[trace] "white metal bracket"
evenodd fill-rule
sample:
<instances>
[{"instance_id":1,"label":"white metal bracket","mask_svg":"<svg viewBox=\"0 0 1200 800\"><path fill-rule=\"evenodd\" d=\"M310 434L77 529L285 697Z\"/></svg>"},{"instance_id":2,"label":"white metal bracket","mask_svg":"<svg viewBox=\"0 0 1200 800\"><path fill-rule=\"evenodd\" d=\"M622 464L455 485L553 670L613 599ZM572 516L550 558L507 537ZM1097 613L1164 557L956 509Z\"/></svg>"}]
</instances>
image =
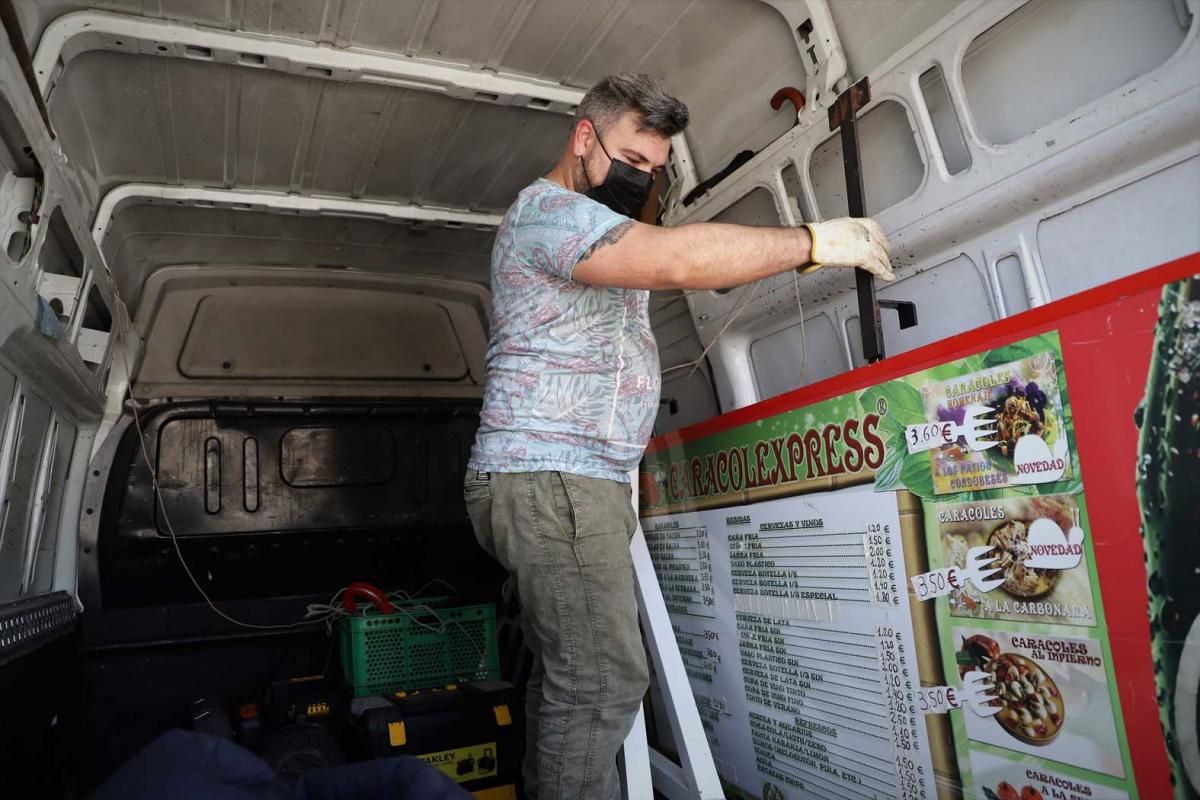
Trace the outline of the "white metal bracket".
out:
<instances>
[{"instance_id":1,"label":"white metal bracket","mask_svg":"<svg viewBox=\"0 0 1200 800\"><path fill-rule=\"evenodd\" d=\"M761 0L774 8L786 19L800 53L807 76L804 109L798 113L798 118L817 115L829 107L837 98L840 80L847 78L848 64L826 0Z\"/></svg>"},{"instance_id":2,"label":"white metal bracket","mask_svg":"<svg viewBox=\"0 0 1200 800\"><path fill-rule=\"evenodd\" d=\"M131 204L149 204L214 208L307 216L337 216L397 223L405 222L426 224L458 229L492 230L500 225L502 216L446 207L394 203L340 197L302 195L256 190L219 189L193 186L172 186L148 183L130 183L116 187L106 194L99 207L92 229L92 235L97 247L101 247L116 214L124 207Z\"/></svg>"},{"instance_id":3,"label":"white metal bracket","mask_svg":"<svg viewBox=\"0 0 1200 800\"><path fill-rule=\"evenodd\" d=\"M6 254L14 265L20 261L28 244L31 230L30 217L26 216L31 212L34 200L36 182L34 178L20 178L10 172L6 173L0 167L0 251Z\"/></svg>"},{"instance_id":4,"label":"white metal bracket","mask_svg":"<svg viewBox=\"0 0 1200 800\"><path fill-rule=\"evenodd\" d=\"M672 180L668 195L664 200L663 205L666 216L671 216L679 211L683 200L699 183L699 178L686 136L683 132L672 137L671 164L671 174Z\"/></svg>"},{"instance_id":5,"label":"white metal bracket","mask_svg":"<svg viewBox=\"0 0 1200 800\"><path fill-rule=\"evenodd\" d=\"M50 272L42 272L38 278L37 288L40 295L53 307L56 300L59 306L53 310L62 318L69 319L75 315L77 301L81 301L80 290L83 283L82 278L69 275L63 275Z\"/></svg>"},{"instance_id":6,"label":"white metal bracket","mask_svg":"<svg viewBox=\"0 0 1200 800\"><path fill-rule=\"evenodd\" d=\"M38 206L24 223L19 217L22 211L33 212L34 183L33 178L5 179L1 184L7 198L0 205L0 230L4 231L3 249L7 257L10 244L20 263L15 265L10 258L0 258L0 276L4 277L0 298L0 363L20 377L23 385L43 398L53 398L55 414L75 426L98 419L102 403L97 372L88 366L74 347L74 330L67 330L62 337L43 336L39 324L38 282L43 273L38 256L47 239L51 219L57 211L79 247L84 273L91 276L101 300L110 305L112 297L106 276L95 279L96 268L103 260L87 235L87 217L81 187L60 148L43 123L34 94L11 47L0 47L0 99L9 107L30 159L36 158L43 171ZM26 243L12 237L23 234L28 237Z\"/></svg>"}]
</instances>

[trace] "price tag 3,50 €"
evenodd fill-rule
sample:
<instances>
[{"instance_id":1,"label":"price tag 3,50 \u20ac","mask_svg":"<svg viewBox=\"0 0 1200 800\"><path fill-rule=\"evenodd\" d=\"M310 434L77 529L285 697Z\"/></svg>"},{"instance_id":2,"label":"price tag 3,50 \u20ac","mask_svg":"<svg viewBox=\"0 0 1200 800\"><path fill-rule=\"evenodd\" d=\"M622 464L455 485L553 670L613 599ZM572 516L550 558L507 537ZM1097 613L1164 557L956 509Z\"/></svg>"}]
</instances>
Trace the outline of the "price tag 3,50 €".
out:
<instances>
[{"instance_id":1,"label":"price tag 3,50 \u20ac","mask_svg":"<svg viewBox=\"0 0 1200 800\"><path fill-rule=\"evenodd\" d=\"M943 714L952 709L968 706L979 716L992 716L1000 711L1000 706L990 705L995 699L995 687L991 674L978 670L966 673L962 687L946 686L922 687L918 690L917 703L918 709L924 714Z\"/></svg>"}]
</instances>

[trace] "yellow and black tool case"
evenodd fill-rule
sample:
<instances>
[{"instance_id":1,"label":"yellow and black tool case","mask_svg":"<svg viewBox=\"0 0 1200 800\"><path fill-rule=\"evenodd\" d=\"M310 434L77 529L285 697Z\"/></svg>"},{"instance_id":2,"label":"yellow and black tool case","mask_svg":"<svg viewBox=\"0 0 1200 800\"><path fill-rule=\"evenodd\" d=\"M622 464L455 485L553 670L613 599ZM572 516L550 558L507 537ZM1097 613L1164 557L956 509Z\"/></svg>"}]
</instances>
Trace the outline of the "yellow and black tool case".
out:
<instances>
[{"instance_id":1,"label":"yellow and black tool case","mask_svg":"<svg viewBox=\"0 0 1200 800\"><path fill-rule=\"evenodd\" d=\"M354 699L351 706L354 722L364 738L363 745L370 757L407 755L419 757L437 768L482 800L504 800L514 798L524 747L523 707L519 703L519 694L512 684L500 681L482 681L441 688Z\"/></svg>"}]
</instances>

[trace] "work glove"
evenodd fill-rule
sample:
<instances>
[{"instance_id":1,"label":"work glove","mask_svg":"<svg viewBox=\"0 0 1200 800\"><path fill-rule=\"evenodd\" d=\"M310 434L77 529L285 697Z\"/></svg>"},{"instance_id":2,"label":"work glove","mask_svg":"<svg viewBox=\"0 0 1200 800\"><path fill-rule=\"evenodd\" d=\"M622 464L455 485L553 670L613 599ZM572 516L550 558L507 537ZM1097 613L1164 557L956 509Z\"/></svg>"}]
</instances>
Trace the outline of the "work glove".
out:
<instances>
[{"instance_id":1,"label":"work glove","mask_svg":"<svg viewBox=\"0 0 1200 800\"><path fill-rule=\"evenodd\" d=\"M811 234L812 244L809 263L799 269L802 273L811 271L823 266L846 267L859 267L886 281L892 281L895 277L891 269L889 245L881 228L873 219L845 217L821 222L804 224Z\"/></svg>"}]
</instances>

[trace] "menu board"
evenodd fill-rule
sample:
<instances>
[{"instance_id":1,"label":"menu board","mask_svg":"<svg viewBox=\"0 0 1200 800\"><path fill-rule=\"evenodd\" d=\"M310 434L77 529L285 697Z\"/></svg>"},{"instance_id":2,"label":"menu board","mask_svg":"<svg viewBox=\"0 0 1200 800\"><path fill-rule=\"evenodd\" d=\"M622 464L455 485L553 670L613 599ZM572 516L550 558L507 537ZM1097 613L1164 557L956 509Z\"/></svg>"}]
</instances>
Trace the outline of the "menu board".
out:
<instances>
[{"instance_id":1,"label":"menu board","mask_svg":"<svg viewBox=\"0 0 1200 800\"><path fill-rule=\"evenodd\" d=\"M979 798L998 797L1012 789L1033 799L1042 793L1034 781L999 781L975 769L983 756L1032 758L1047 773L1099 787L1100 797L1136 797L1131 778L1100 591L1096 582L1086 498L1073 443L1072 412L1058 335L1051 332L884 384L865 394L894 406L920 408L920 414L885 421L885 438L898 445L888 455L900 462L897 474L876 475L876 490L914 487L922 493L929 574L958 575L957 585L942 597L926 599L936 607L939 650L948 684L976 669L988 675L993 695L985 714L951 713L953 737L961 781ZM941 441L913 444L912 432L948 422L953 424Z\"/></svg>"},{"instance_id":2,"label":"menu board","mask_svg":"<svg viewBox=\"0 0 1200 800\"><path fill-rule=\"evenodd\" d=\"M1200 608L1200 548L1178 532L1195 529L1200 477L1200 398L1192 383L1200 367L1200 256L1192 266L1176 265L1025 314L925 352L918 351L823 386L797 391L651 442L640 479L643 530L727 796L742 798L978 798L982 800L1091 800L1198 796L1188 763L1200 764L1200 746L1186 700L1195 696L1200 657L1187 649Z\"/></svg>"},{"instance_id":3,"label":"menu board","mask_svg":"<svg viewBox=\"0 0 1200 800\"><path fill-rule=\"evenodd\" d=\"M798 796L914 800L935 797L926 731L913 698L918 681L902 549L898 547L900 523L895 497L876 493L864 486L715 510L674 514L652 519L645 527L647 543L713 749L729 781L768 793L790 789Z\"/></svg>"}]
</instances>

